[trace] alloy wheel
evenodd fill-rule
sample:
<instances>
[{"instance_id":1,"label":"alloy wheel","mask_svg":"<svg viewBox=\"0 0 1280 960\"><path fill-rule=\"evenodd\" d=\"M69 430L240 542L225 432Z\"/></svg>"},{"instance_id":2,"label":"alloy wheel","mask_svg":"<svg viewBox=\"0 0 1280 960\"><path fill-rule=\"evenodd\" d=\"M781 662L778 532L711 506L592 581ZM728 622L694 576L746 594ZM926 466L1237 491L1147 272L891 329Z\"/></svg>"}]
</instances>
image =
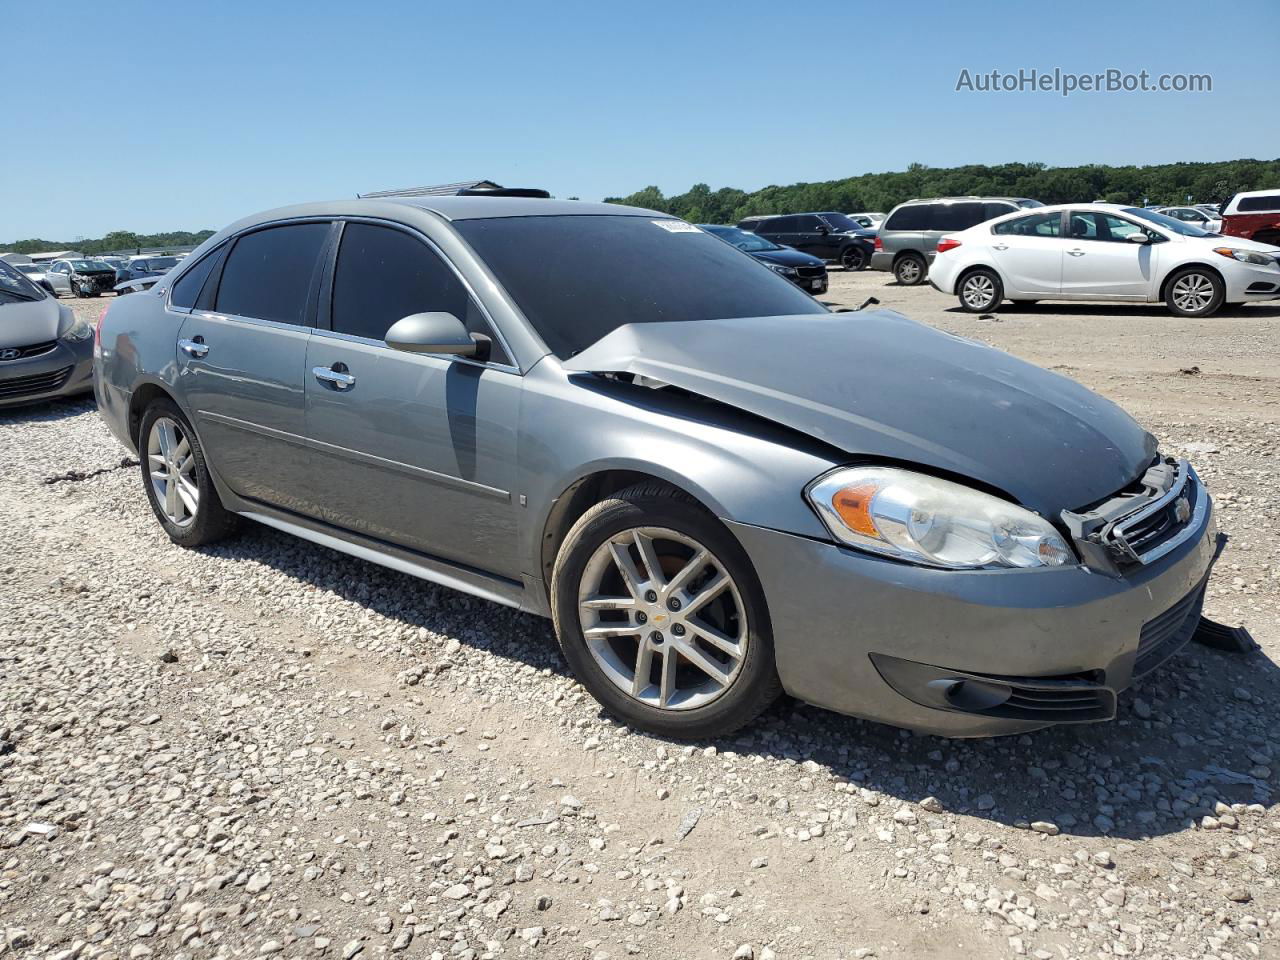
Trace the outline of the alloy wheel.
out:
<instances>
[{"instance_id":1,"label":"alloy wheel","mask_svg":"<svg viewBox=\"0 0 1280 960\"><path fill-rule=\"evenodd\" d=\"M857 248L850 248L845 251L842 260L842 266L849 271L856 271L861 269L864 263L865 255L861 249Z\"/></svg>"},{"instance_id":2,"label":"alloy wheel","mask_svg":"<svg viewBox=\"0 0 1280 960\"><path fill-rule=\"evenodd\" d=\"M578 602L579 619L588 651L609 680L629 697L651 707L674 711L701 708L727 691L740 675L748 647L748 623L739 589L725 567L708 548L687 535L666 528L642 527L621 531L599 546L586 565L580 583Z\"/></svg>"},{"instance_id":3,"label":"alloy wheel","mask_svg":"<svg viewBox=\"0 0 1280 960\"><path fill-rule=\"evenodd\" d=\"M966 279L962 287L962 296L966 305L974 310L984 310L989 308L995 296L995 284L991 277L985 274L976 274Z\"/></svg>"},{"instance_id":4,"label":"alloy wheel","mask_svg":"<svg viewBox=\"0 0 1280 960\"><path fill-rule=\"evenodd\" d=\"M1188 313L1195 313L1207 308L1214 299L1215 289L1212 280L1203 274L1191 273L1180 277L1174 284L1171 292L1174 303L1181 310Z\"/></svg>"},{"instance_id":5,"label":"alloy wheel","mask_svg":"<svg viewBox=\"0 0 1280 960\"><path fill-rule=\"evenodd\" d=\"M167 519L177 527L186 527L195 521L199 505L199 491L195 470L195 459L191 444L182 425L169 417L160 417L152 424L147 443L148 472L156 502Z\"/></svg>"},{"instance_id":6,"label":"alloy wheel","mask_svg":"<svg viewBox=\"0 0 1280 960\"><path fill-rule=\"evenodd\" d=\"M897 269L898 280L905 285L912 285L918 281L921 273L919 262L912 257L901 262Z\"/></svg>"}]
</instances>

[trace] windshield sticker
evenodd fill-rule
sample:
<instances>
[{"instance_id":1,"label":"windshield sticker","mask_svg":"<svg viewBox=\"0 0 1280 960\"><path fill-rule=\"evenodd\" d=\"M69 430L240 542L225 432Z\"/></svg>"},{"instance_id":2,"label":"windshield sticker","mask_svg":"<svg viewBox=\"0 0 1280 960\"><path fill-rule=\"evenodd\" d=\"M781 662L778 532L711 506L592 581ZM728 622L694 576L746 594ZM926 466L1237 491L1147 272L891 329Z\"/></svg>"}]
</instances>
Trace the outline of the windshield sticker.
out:
<instances>
[{"instance_id":1,"label":"windshield sticker","mask_svg":"<svg viewBox=\"0 0 1280 960\"><path fill-rule=\"evenodd\" d=\"M702 232L696 225L679 220L674 220L667 219L650 221L655 225L671 233L698 233Z\"/></svg>"}]
</instances>

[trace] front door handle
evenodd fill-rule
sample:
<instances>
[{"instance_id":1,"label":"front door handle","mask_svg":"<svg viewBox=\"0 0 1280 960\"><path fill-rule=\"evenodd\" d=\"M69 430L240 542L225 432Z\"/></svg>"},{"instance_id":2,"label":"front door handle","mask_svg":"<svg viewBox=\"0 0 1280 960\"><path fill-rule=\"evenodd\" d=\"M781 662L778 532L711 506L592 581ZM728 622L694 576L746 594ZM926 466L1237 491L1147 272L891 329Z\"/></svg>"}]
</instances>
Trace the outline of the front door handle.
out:
<instances>
[{"instance_id":1,"label":"front door handle","mask_svg":"<svg viewBox=\"0 0 1280 960\"><path fill-rule=\"evenodd\" d=\"M1008 249L1008 244L996 244L991 248L998 251L1003 251Z\"/></svg>"},{"instance_id":2,"label":"front door handle","mask_svg":"<svg viewBox=\"0 0 1280 960\"><path fill-rule=\"evenodd\" d=\"M1084 250L1076 249L1066 251L1070 255L1076 257L1082 256L1086 253Z\"/></svg>"},{"instance_id":3,"label":"front door handle","mask_svg":"<svg viewBox=\"0 0 1280 960\"><path fill-rule=\"evenodd\" d=\"M347 390L355 384L356 378L345 370L345 364L336 364L332 367L317 366L313 368L313 374L318 381L331 385L336 390ZM341 366L344 369L336 369Z\"/></svg>"},{"instance_id":4,"label":"front door handle","mask_svg":"<svg viewBox=\"0 0 1280 960\"><path fill-rule=\"evenodd\" d=\"M209 348L204 342L202 337L198 336L192 339L180 339L178 345L182 351L194 358L203 358L209 352Z\"/></svg>"}]
</instances>

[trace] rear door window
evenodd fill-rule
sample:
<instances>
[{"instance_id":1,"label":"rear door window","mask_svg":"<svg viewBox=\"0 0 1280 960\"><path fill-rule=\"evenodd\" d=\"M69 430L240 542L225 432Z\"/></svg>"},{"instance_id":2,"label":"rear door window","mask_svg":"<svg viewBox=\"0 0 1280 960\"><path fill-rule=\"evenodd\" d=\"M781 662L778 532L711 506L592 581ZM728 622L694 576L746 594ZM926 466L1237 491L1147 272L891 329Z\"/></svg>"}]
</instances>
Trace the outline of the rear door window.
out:
<instances>
[{"instance_id":1,"label":"rear door window","mask_svg":"<svg viewBox=\"0 0 1280 960\"><path fill-rule=\"evenodd\" d=\"M447 312L462 320L469 332L482 334L492 339L489 361L509 365L510 361L460 278L446 262L424 242L398 229L362 223L348 223L343 230L334 276L331 318L333 331L374 340L384 340L388 328L404 317L423 312Z\"/></svg>"},{"instance_id":2,"label":"rear door window","mask_svg":"<svg viewBox=\"0 0 1280 960\"><path fill-rule=\"evenodd\" d=\"M791 216L784 216L762 222L757 228L757 233L769 234L797 232L798 228L796 224L799 218Z\"/></svg>"},{"instance_id":3,"label":"rear door window","mask_svg":"<svg viewBox=\"0 0 1280 960\"><path fill-rule=\"evenodd\" d=\"M314 326L314 318L308 314L308 301L316 281L321 250L324 246L331 226L327 223L304 223L268 228L241 236L228 256L218 287L216 306L218 312L296 325Z\"/></svg>"},{"instance_id":4,"label":"rear door window","mask_svg":"<svg viewBox=\"0 0 1280 960\"><path fill-rule=\"evenodd\" d=\"M991 229L994 234L1048 238L1060 237L1061 216L1059 212L1051 212L1019 217L996 224Z\"/></svg>"},{"instance_id":5,"label":"rear door window","mask_svg":"<svg viewBox=\"0 0 1280 960\"><path fill-rule=\"evenodd\" d=\"M984 221L983 204L979 202L957 202L937 205L935 211L935 216L927 229L947 231L961 231Z\"/></svg>"}]
</instances>

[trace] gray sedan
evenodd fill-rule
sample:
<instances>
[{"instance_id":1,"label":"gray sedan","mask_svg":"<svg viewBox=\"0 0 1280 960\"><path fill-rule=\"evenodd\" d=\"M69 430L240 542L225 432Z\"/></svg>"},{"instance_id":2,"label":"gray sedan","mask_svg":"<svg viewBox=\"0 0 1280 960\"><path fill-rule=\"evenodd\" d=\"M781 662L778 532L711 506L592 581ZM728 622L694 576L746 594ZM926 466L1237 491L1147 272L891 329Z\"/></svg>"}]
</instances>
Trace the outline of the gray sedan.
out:
<instances>
[{"instance_id":1,"label":"gray sedan","mask_svg":"<svg viewBox=\"0 0 1280 960\"><path fill-rule=\"evenodd\" d=\"M76 318L72 310L61 304L10 264L0 261L0 408L37 402L57 397L88 392L92 387L93 327Z\"/></svg>"},{"instance_id":2,"label":"gray sedan","mask_svg":"<svg viewBox=\"0 0 1280 960\"><path fill-rule=\"evenodd\" d=\"M753 719L783 692L825 707L924 731L969 737L1114 717L1117 693L1173 655L1194 631L1217 544L1210 499L1189 464L1161 455L1154 438L1117 407L1066 378L887 311L835 314L750 257L670 215L613 205L496 196L358 200L289 207L246 218L213 236L145 296L114 301L103 317L95 381L101 413L121 443L140 454L142 489L171 540L193 547L229 534L241 517L476 596L551 618L568 665L602 705L634 727L684 739L721 735Z\"/></svg>"}]
</instances>

